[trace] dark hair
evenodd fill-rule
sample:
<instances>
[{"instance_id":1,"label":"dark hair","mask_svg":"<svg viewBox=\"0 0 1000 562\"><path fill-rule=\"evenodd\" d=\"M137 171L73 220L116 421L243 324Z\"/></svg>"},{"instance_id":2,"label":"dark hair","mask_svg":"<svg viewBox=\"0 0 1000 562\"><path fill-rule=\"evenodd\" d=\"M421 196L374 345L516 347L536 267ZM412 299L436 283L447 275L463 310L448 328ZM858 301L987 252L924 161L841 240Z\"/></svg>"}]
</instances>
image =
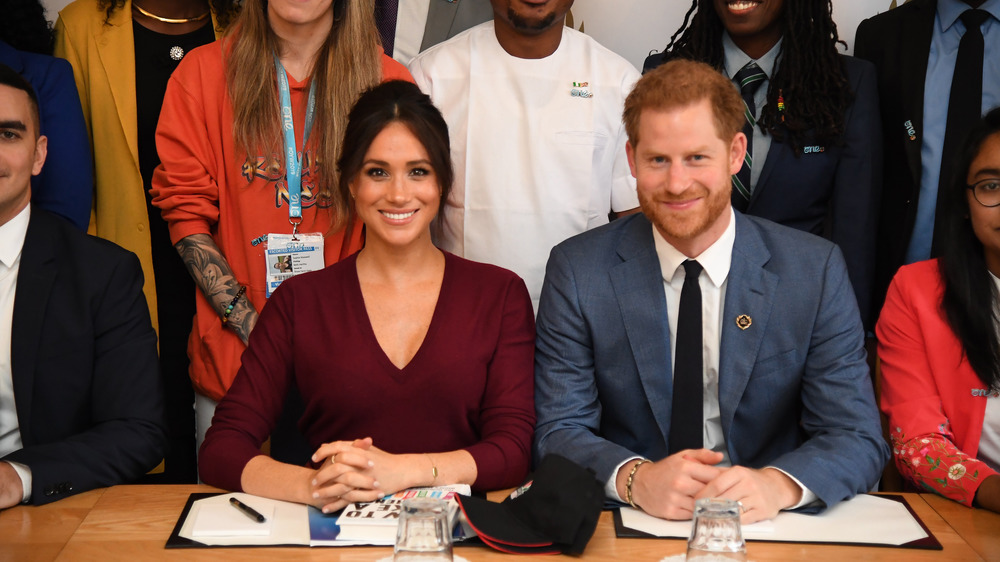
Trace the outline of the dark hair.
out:
<instances>
[{"instance_id":1,"label":"dark hair","mask_svg":"<svg viewBox=\"0 0 1000 562\"><path fill-rule=\"evenodd\" d=\"M807 133L814 136L817 143L827 144L839 141L845 127L845 112L853 99L843 62L837 52L837 43L841 43L832 16L832 0L785 0L783 14L783 36L780 61L770 80L766 106L761 110L759 125L774 137L789 144L798 152L805 143ZM689 58L707 63L722 71L724 63L724 51L722 42L723 24L714 8L713 0L693 0L681 26L672 36L666 48L666 58ZM785 110L779 114L778 97L783 97Z\"/></svg>"},{"instance_id":2,"label":"dark hair","mask_svg":"<svg viewBox=\"0 0 1000 562\"><path fill-rule=\"evenodd\" d=\"M998 292L986 265L983 245L974 233L969 214L967 175L973 161L980 153L987 138L1000 133L1000 107L991 110L968 134L960 152L955 177L949 186L943 209L943 251L940 260L944 292L941 305L949 324L961 343L971 366L983 383L992 390L1000 390L1000 342L997 335L997 314Z\"/></svg>"},{"instance_id":3,"label":"dark hair","mask_svg":"<svg viewBox=\"0 0 1000 562\"><path fill-rule=\"evenodd\" d=\"M398 122L406 126L424 147L439 183L442 207L450 193L454 177L450 151L450 143L447 125L439 110L433 104L430 98L411 82L399 80L392 80L371 88L362 94L349 113L340 155L337 162L339 173L338 187L342 198L346 201L350 200L349 184L361 171L366 153L376 136L389 124ZM439 212L438 224L444 216Z\"/></svg>"},{"instance_id":4,"label":"dark hair","mask_svg":"<svg viewBox=\"0 0 1000 562\"><path fill-rule=\"evenodd\" d=\"M35 91L31 84L22 76L11 68L1 63L0 64L0 85L8 86L23 91L28 95L36 137L40 134L40 121L38 99Z\"/></svg>"},{"instance_id":5,"label":"dark hair","mask_svg":"<svg viewBox=\"0 0 1000 562\"><path fill-rule=\"evenodd\" d=\"M3 23L0 27L0 40L4 41L17 50L48 55L53 55L54 37L52 28L45 16L45 9L39 0L5 0L3 10Z\"/></svg>"},{"instance_id":6,"label":"dark hair","mask_svg":"<svg viewBox=\"0 0 1000 562\"><path fill-rule=\"evenodd\" d=\"M210 6L215 15L218 29L223 31L233 19L239 10L241 0L208 0ZM126 0L98 0L98 7L104 10L106 15L104 23L107 25L115 12L124 7Z\"/></svg>"}]
</instances>

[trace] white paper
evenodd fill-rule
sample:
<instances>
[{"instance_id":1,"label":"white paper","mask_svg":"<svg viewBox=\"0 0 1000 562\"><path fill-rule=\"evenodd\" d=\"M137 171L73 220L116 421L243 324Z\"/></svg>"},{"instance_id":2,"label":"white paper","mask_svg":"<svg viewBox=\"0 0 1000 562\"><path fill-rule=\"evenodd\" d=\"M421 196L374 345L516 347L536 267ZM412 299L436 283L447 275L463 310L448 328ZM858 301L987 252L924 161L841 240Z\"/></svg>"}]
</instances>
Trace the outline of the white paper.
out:
<instances>
[{"instance_id":1,"label":"white paper","mask_svg":"<svg viewBox=\"0 0 1000 562\"><path fill-rule=\"evenodd\" d=\"M252 519L237 508L228 503L224 505L216 504L201 506L195 518L191 536L197 537L252 536L267 536L271 534L274 524L274 505L263 505L259 502L252 502L247 504L266 518L263 523Z\"/></svg>"},{"instance_id":2,"label":"white paper","mask_svg":"<svg viewBox=\"0 0 1000 562\"><path fill-rule=\"evenodd\" d=\"M743 539L790 542L817 542L901 545L927 537L927 534L902 503L893 500L870 495L859 495L817 515L809 515L783 511L772 521L743 526ZM625 527L661 537L689 538L692 521L668 521L659 519L632 508L621 508L622 521Z\"/></svg>"},{"instance_id":3,"label":"white paper","mask_svg":"<svg viewBox=\"0 0 1000 562\"><path fill-rule=\"evenodd\" d=\"M195 501L179 532L179 536L212 546L257 545L309 545L308 509L306 505L269 499L242 493L231 493L211 497ZM200 512L207 507L210 513L222 507L236 514L249 524L265 526L270 524L270 533L266 535L218 536L204 536L195 534L196 522L200 521ZM268 523L256 524L229 504L229 497L235 497L268 517Z\"/></svg>"}]
</instances>

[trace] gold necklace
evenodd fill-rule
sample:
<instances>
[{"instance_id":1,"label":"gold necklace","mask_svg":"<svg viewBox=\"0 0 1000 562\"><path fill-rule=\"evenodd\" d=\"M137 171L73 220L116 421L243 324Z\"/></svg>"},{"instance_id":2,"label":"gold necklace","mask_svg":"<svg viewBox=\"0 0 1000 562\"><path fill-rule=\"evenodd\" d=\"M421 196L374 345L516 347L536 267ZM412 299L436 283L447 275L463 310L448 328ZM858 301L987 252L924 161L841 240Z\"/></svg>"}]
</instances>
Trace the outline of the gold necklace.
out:
<instances>
[{"instance_id":1,"label":"gold necklace","mask_svg":"<svg viewBox=\"0 0 1000 562\"><path fill-rule=\"evenodd\" d=\"M171 24L180 24L199 21L204 19L210 15L210 10L196 17L179 19L169 18L159 16L145 10L137 4L133 2L131 6L142 14L146 16L161 22Z\"/></svg>"}]
</instances>

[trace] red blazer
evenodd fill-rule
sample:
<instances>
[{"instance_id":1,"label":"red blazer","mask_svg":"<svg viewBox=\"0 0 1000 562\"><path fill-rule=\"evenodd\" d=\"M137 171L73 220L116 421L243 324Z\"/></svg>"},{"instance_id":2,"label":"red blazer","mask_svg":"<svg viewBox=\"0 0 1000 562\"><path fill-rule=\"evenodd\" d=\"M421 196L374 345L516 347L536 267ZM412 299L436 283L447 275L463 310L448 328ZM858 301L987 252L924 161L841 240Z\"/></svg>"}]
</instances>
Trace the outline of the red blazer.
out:
<instances>
[{"instance_id":1,"label":"red blazer","mask_svg":"<svg viewBox=\"0 0 1000 562\"><path fill-rule=\"evenodd\" d=\"M902 475L914 484L970 506L980 483L988 476L997 473L976 458L986 407L986 387L972 369L957 338L951 329L940 306L944 289L937 260L929 260L902 267L892 281L876 329L882 376L881 410L888 416L895 462Z\"/></svg>"}]
</instances>

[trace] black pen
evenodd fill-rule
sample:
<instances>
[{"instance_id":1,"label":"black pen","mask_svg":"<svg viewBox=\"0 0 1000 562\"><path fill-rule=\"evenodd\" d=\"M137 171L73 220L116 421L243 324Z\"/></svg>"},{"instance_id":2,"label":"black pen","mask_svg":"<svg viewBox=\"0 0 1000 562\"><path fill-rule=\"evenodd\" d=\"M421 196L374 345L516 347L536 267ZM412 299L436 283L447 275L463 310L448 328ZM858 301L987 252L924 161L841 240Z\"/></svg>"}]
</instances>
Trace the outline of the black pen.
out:
<instances>
[{"instance_id":1,"label":"black pen","mask_svg":"<svg viewBox=\"0 0 1000 562\"><path fill-rule=\"evenodd\" d=\"M266 518L263 515L234 497L229 497L229 503L250 518L258 523L262 523L266 522Z\"/></svg>"}]
</instances>

